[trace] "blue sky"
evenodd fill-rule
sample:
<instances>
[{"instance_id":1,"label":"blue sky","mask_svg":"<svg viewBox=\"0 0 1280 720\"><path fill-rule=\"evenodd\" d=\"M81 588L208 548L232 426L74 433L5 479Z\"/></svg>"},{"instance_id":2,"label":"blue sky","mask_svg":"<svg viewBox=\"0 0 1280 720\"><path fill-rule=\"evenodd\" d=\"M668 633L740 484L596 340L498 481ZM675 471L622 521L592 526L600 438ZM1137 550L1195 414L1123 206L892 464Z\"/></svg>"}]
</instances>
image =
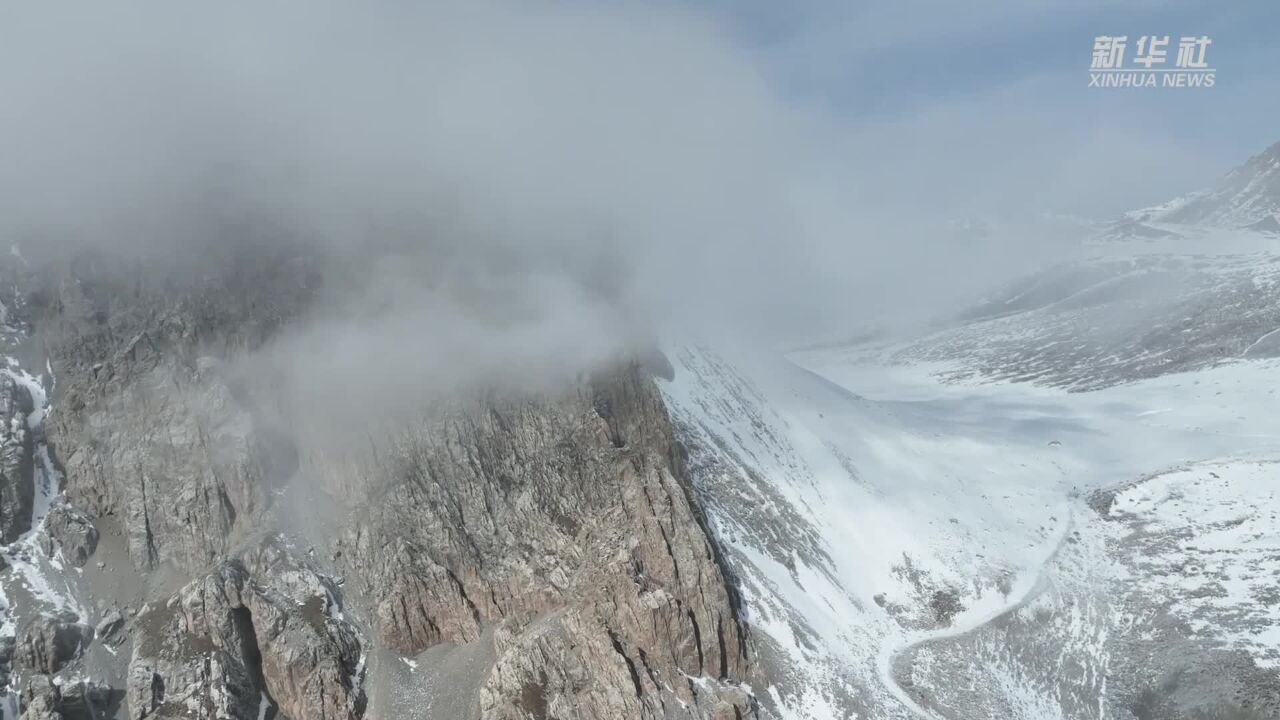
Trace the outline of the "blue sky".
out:
<instances>
[{"instance_id":1,"label":"blue sky","mask_svg":"<svg viewBox=\"0 0 1280 720\"><path fill-rule=\"evenodd\" d=\"M1125 191L1108 190L1116 207L1092 198L1062 209L1103 212L1148 202L1204 184L1280 138L1280 45L1275 34L1280 26L1280 3L1264 0L1225 3L1053 1L995 2L769 2L765 0L711 0L709 7L741 41L757 53L776 87L857 127L911 126L930 116L971 117L985 113L1002 120L991 130L1001 137L984 138L979 121L973 121L974 143L986 143L1050 163L1062 135L1110 147L1129 145L1128 151L1111 153L1117 163L1139 165ZM1213 40L1208 59L1218 70L1216 87L1210 90L1087 88L1087 69L1094 36L1104 34L1153 35L1207 35Z\"/></svg>"}]
</instances>

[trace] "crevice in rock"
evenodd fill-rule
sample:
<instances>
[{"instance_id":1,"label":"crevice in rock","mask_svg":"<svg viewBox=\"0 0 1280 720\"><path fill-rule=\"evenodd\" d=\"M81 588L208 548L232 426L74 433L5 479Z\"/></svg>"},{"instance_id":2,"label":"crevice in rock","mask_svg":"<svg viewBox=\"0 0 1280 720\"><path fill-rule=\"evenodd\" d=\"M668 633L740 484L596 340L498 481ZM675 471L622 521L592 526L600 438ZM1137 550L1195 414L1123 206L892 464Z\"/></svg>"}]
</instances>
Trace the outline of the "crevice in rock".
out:
<instances>
[{"instance_id":1,"label":"crevice in rock","mask_svg":"<svg viewBox=\"0 0 1280 720\"><path fill-rule=\"evenodd\" d=\"M625 652L621 643L617 635L612 629L608 629L608 634L614 650L624 661L630 674L636 697L643 698L643 689L638 671L634 663Z\"/></svg>"},{"instance_id":2,"label":"crevice in rock","mask_svg":"<svg viewBox=\"0 0 1280 720\"><path fill-rule=\"evenodd\" d=\"M268 691L263 671L261 651L259 647L251 611L246 607L240 607L231 609L231 618L235 633L240 645L239 651L250 680L262 695L266 698L273 708L277 708L278 704Z\"/></svg>"},{"instance_id":3,"label":"crevice in rock","mask_svg":"<svg viewBox=\"0 0 1280 720\"><path fill-rule=\"evenodd\" d=\"M648 660L647 654L643 648L637 648L637 653L641 663L650 679L655 685L660 686L661 684L659 679Z\"/></svg>"},{"instance_id":4,"label":"crevice in rock","mask_svg":"<svg viewBox=\"0 0 1280 720\"><path fill-rule=\"evenodd\" d=\"M641 663L645 670L646 674L655 687L662 688L663 686L661 679L650 664L648 658L647 654L643 648L637 648L637 653ZM665 708L666 703L660 691L657 697L660 706Z\"/></svg>"},{"instance_id":5,"label":"crevice in rock","mask_svg":"<svg viewBox=\"0 0 1280 720\"><path fill-rule=\"evenodd\" d=\"M670 559L675 580L679 582L681 576L679 561L673 549L670 537L664 524L658 520L657 527L665 546L667 554ZM650 494L649 488L645 486L644 491L645 500L648 506L651 517L656 518L664 517L656 507Z\"/></svg>"},{"instance_id":6,"label":"crevice in rock","mask_svg":"<svg viewBox=\"0 0 1280 720\"><path fill-rule=\"evenodd\" d=\"M719 540L712 529L700 497L693 487L686 466L687 449L677 442L673 442L673 450L671 454L673 479L684 495L690 508L692 517L706 540L711 560L720 571L727 597L730 613L739 635L738 649L740 657L744 663L750 661L748 646L748 624L743 621L745 602L740 591L740 582L720 547ZM720 638L721 673L726 666L727 655L723 640L723 628L717 627Z\"/></svg>"},{"instance_id":7,"label":"crevice in rock","mask_svg":"<svg viewBox=\"0 0 1280 720\"><path fill-rule=\"evenodd\" d=\"M461 598L470 610L473 618L478 625L482 623L482 618L478 608L475 604L469 597L463 584L452 570L446 568L446 573L455 586Z\"/></svg>"},{"instance_id":8,"label":"crevice in rock","mask_svg":"<svg viewBox=\"0 0 1280 720\"><path fill-rule=\"evenodd\" d=\"M150 687L151 695L151 700L150 707L157 708L164 704L166 689L163 677L158 673L153 673Z\"/></svg>"},{"instance_id":9,"label":"crevice in rock","mask_svg":"<svg viewBox=\"0 0 1280 720\"><path fill-rule=\"evenodd\" d=\"M159 552L155 544L155 540L150 521L150 514L147 505L146 481L144 476L140 481L140 488L143 526L145 542L145 553L144 564L148 567L152 567L159 562Z\"/></svg>"},{"instance_id":10,"label":"crevice in rock","mask_svg":"<svg viewBox=\"0 0 1280 720\"><path fill-rule=\"evenodd\" d=\"M727 679L728 672L727 649L724 636L723 617L717 619L717 637L719 645L720 663L718 677L722 680ZM746 643L739 643L744 645Z\"/></svg>"},{"instance_id":11,"label":"crevice in rock","mask_svg":"<svg viewBox=\"0 0 1280 720\"><path fill-rule=\"evenodd\" d=\"M698 655L698 669L699 675L703 673L705 668L704 653L702 643L701 630L694 613L691 609L687 611L687 615L692 625L695 644Z\"/></svg>"},{"instance_id":12,"label":"crevice in rock","mask_svg":"<svg viewBox=\"0 0 1280 720\"><path fill-rule=\"evenodd\" d=\"M443 635L440 628L428 611L426 607L419 603L413 603L411 608L408 596L401 596L397 600L400 610L401 621L409 640L417 640L426 648L443 640ZM413 636L419 634L414 631L413 616L419 617L426 626L427 637L415 638ZM387 640L394 642L394 638L388 637Z\"/></svg>"},{"instance_id":13,"label":"crevice in rock","mask_svg":"<svg viewBox=\"0 0 1280 720\"><path fill-rule=\"evenodd\" d=\"M593 397L592 408L604 423L608 432L610 442L614 448L620 449L626 447L626 439L622 437L616 425L611 402L602 392L597 391Z\"/></svg>"},{"instance_id":14,"label":"crevice in rock","mask_svg":"<svg viewBox=\"0 0 1280 720\"><path fill-rule=\"evenodd\" d=\"M219 500L224 512L228 527L234 526L237 518L237 512L230 499L227 495L225 486L219 484L217 489Z\"/></svg>"}]
</instances>

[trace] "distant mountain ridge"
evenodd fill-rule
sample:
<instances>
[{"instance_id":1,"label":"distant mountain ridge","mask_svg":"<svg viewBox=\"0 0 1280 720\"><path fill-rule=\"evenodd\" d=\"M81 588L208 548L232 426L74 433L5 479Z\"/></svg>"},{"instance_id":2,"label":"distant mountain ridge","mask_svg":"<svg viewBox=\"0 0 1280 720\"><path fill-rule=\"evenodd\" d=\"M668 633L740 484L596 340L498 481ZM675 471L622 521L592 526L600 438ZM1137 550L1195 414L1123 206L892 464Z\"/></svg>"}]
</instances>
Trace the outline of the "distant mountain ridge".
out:
<instances>
[{"instance_id":1,"label":"distant mountain ridge","mask_svg":"<svg viewBox=\"0 0 1280 720\"><path fill-rule=\"evenodd\" d=\"M1164 223L1206 225L1227 228L1247 228L1267 231L1280 232L1280 167L1280 142L1277 142L1230 172L1214 187L1184 195L1163 204L1125 213L1128 220L1140 223Z\"/></svg>"}]
</instances>

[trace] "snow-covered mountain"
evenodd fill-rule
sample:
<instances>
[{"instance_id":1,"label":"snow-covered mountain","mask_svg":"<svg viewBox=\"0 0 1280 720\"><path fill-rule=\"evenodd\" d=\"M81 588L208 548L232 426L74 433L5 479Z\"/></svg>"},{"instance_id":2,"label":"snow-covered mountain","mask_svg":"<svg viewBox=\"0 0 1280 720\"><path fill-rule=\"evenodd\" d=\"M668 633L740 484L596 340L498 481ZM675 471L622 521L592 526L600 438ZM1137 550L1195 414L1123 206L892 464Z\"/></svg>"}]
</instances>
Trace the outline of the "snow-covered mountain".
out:
<instances>
[{"instance_id":1,"label":"snow-covered mountain","mask_svg":"<svg viewBox=\"0 0 1280 720\"><path fill-rule=\"evenodd\" d=\"M1255 359L1080 393L1023 382L946 381L952 362L878 363L854 352L814 351L783 365L729 360L705 350L685 350L678 355L676 378L666 389L697 483L740 586L761 669L756 691L784 718L1182 718L1197 710L1280 709L1280 646L1270 588L1277 561L1280 425L1273 410L1280 363ZM1166 710L1143 715L1143 702Z\"/></svg>"},{"instance_id":2,"label":"snow-covered mountain","mask_svg":"<svg viewBox=\"0 0 1280 720\"><path fill-rule=\"evenodd\" d=\"M593 365L526 384L496 382L413 395L402 377L385 379L397 397L373 393L363 336L322 323L322 353L357 350L356 373L320 373L309 350L286 341L325 307L346 302L361 264L305 246L231 250L199 275L94 254L29 262L18 252L0 264L0 715L35 720L230 718L237 720L752 720L1253 720L1280 717L1280 276L1280 240L1246 216L1266 206L1272 165L1253 160L1250 180L1201 215L1131 214L1132 235L1082 247L1089 256L1045 268L916 333L879 331L782 354L729 345L625 348Z\"/></svg>"},{"instance_id":3,"label":"snow-covered mountain","mask_svg":"<svg viewBox=\"0 0 1280 720\"><path fill-rule=\"evenodd\" d=\"M870 337L768 359L742 352L697 348L674 351L675 379L663 386L694 480L739 587L758 662L754 685L767 710L783 718L898 718L918 720L1116 718L1123 719L1280 718L1280 614L1274 579L1280 576L1280 283L1280 246L1261 228L1239 228L1274 210L1277 145L1232 174L1220 192L1198 196L1195 212L1132 213L1129 220L1149 228L1177 227L1176 237L1093 245L1099 256L1047 268L917 337Z\"/></svg>"},{"instance_id":4,"label":"snow-covered mountain","mask_svg":"<svg viewBox=\"0 0 1280 720\"><path fill-rule=\"evenodd\" d=\"M1243 229L1272 234L1280 234L1280 143L1276 143L1230 172L1213 187L1184 195L1159 205L1128 212L1123 219L1108 228L1107 233L1111 238L1161 238L1181 235L1183 227L1206 227L1224 229Z\"/></svg>"}]
</instances>

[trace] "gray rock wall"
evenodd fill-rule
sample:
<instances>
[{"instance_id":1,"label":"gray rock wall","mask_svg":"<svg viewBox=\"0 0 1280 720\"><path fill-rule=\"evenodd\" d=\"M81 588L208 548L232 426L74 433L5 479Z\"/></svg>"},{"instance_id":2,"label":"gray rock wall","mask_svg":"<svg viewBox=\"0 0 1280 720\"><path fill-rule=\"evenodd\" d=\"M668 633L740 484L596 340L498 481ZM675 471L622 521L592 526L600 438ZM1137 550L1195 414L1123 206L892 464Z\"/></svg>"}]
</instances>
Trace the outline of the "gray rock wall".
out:
<instances>
[{"instance_id":1,"label":"gray rock wall","mask_svg":"<svg viewBox=\"0 0 1280 720\"><path fill-rule=\"evenodd\" d=\"M65 476L64 493L42 528L44 551L89 569L78 587L89 617L66 618L87 628L111 618L110 653L95 652L40 671L113 676L117 716L135 719L201 717L324 719L428 717L424 708L397 705L379 690L377 657L414 657L437 646L493 643L474 682L461 683L450 703L479 718L737 718L754 716L754 700L738 684L750 662L734 595L690 491L668 416L647 369L627 358L550 390L466 392L394 426L369 433L368 448L353 454L280 419L284 401L227 369L307 314L319 277L314 263L285 256L215 270L202 282L169 282L102 259L29 272L24 320L57 381L47 435ZM15 433L0 465L0 531L20 534L30 513L30 456ZM0 412L10 419L24 413L22 389L0 379ZM125 565L96 561L118 537ZM28 694L52 712L60 712L56 693ZM115 610L136 601L136 615Z\"/></svg>"}]
</instances>

